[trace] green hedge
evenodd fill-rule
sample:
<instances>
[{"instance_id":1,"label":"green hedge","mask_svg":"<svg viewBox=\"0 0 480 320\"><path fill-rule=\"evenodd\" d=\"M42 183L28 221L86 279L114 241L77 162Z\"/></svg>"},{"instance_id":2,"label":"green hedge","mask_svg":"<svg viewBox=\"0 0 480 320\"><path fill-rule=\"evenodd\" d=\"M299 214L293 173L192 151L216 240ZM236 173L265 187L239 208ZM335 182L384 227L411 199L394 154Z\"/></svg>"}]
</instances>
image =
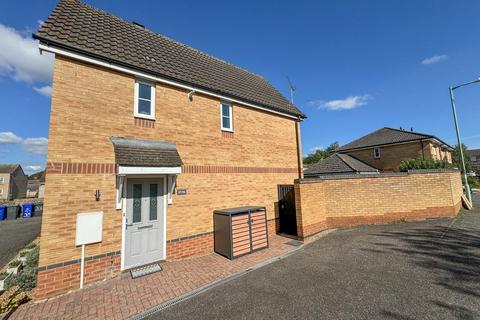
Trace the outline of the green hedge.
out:
<instances>
[{"instance_id":1,"label":"green hedge","mask_svg":"<svg viewBox=\"0 0 480 320\"><path fill-rule=\"evenodd\" d=\"M440 160L426 159L419 158L415 159L407 159L403 160L398 167L397 170L401 172L407 172L408 170L431 169L447 169L452 168L452 164L451 164L444 160Z\"/></svg>"}]
</instances>

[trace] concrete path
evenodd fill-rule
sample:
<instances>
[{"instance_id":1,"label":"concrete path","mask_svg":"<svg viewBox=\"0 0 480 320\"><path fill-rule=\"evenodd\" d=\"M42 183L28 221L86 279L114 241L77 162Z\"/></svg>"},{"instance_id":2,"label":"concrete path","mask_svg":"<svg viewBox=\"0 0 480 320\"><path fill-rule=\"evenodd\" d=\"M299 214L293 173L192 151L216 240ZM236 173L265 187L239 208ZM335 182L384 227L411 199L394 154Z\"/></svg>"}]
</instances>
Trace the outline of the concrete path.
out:
<instances>
[{"instance_id":1,"label":"concrete path","mask_svg":"<svg viewBox=\"0 0 480 320\"><path fill-rule=\"evenodd\" d=\"M41 217L33 217L26 219L8 220L0 221L0 269L4 266L26 245L40 235Z\"/></svg>"},{"instance_id":2,"label":"concrete path","mask_svg":"<svg viewBox=\"0 0 480 320\"><path fill-rule=\"evenodd\" d=\"M439 219L399 224L370 226L339 230L320 240L306 246L292 256L251 272L243 276L155 314L149 319L385 319L400 320L423 319L480 319L480 209L480 198L478 193L475 197L476 210L463 213L455 219Z\"/></svg>"}]
</instances>

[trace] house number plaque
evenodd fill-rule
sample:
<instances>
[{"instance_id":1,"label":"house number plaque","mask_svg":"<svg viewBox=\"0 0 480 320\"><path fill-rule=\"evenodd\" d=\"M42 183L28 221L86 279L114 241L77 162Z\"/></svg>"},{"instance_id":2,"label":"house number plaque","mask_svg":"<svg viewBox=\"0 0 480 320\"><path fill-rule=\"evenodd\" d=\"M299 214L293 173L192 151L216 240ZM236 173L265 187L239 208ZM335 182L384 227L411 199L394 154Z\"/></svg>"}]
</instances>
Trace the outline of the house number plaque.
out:
<instances>
[{"instance_id":1,"label":"house number plaque","mask_svg":"<svg viewBox=\"0 0 480 320\"><path fill-rule=\"evenodd\" d=\"M187 189L177 189L177 195L187 195Z\"/></svg>"}]
</instances>

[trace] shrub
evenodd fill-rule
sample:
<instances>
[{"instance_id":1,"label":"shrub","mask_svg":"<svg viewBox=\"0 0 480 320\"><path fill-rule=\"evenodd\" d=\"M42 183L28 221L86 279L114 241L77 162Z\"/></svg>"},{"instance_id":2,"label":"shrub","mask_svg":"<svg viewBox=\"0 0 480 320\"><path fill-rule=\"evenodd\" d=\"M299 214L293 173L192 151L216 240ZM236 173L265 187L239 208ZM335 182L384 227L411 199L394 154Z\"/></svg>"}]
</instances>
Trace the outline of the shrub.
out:
<instances>
[{"instance_id":1,"label":"shrub","mask_svg":"<svg viewBox=\"0 0 480 320\"><path fill-rule=\"evenodd\" d=\"M14 268L19 266L20 264L21 266L21 261L19 260L15 260L11 261L8 265L9 268Z\"/></svg>"},{"instance_id":2,"label":"shrub","mask_svg":"<svg viewBox=\"0 0 480 320\"><path fill-rule=\"evenodd\" d=\"M22 291L27 291L31 290L36 287L37 271L37 267L26 267L20 272L16 275L13 275L7 279L5 284L6 288L14 287L18 287Z\"/></svg>"},{"instance_id":3,"label":"shrub","mask_svg":"<svg viewBox=\"0 0 480 320\"><path fill-rule=\"evenodd\" d=\"M38 265L39 257L39 247L37 246L27 254L26 266L31 267L35 267L35 269Z\"/></svg>"},{"instance_id":4,"label":"shrub","mask_svg":"<svg viewBox=\"0 0 480 320\"><path fill-rule=\"evenodd\" d=\"M7 312L17 307L21 304L30 300L30 298L27 293L19 291L19 287L14 286L12 287L11 287L0 296L0 314L6 313Z\"/></svg>"},{"instance_id":5,"label":"shrub","mask_svg":"<svg viewBox=\"0 0 480 320\"><path fill-rule=\"evenodd\" d=\"M37 269L38 265L39 253L39 247L37 246L32 250L27 252L26 255L27 259L26 260L25 266L17 275L13 275L7 279L5 284L7 288L14 287L18 287L22 291L27 291L31 290L36 287Z\"/></svg>"},{"instance_id":6,"label":"shrub","mask_svg":"<svg viewBox=\"0 0 480 320\"><path fill-rule=\"evenodd\" d=\"M419 158L415 159L407 159L403 160L398 167L398 171L405 172L410 170L431 169L445 169L452 168L451 164L444 160L440 160L426 159Z\"/></svg>"},{"instance_id":7,"label":"shrub","mask_svg":"<svg viewBox=\"0 0 480 320\"><path fill-rule=\"evenodd\" d=\"M0 280L4 280L9 274L5 272L0 272Z\"/></svg>"},{"instance_id":8,"label":"shrub","mask_svg":"<svg viewBox=\"0 0 480 320\"><path fill-rule=\"evenodd\" d=\"M34 242L32 242L26 246L25 249L33 249L37 247L38 247L36 243Z\"/></svg>"}]
</instances>

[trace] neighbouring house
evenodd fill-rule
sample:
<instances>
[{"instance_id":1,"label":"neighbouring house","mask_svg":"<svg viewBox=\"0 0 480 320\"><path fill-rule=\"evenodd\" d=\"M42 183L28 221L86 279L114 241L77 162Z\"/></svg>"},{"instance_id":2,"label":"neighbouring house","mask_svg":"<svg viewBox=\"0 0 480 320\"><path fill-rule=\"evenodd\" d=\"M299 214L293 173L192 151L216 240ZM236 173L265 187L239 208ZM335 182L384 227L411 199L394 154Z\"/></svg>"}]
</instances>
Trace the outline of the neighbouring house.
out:
<instances>
[{"instance_id":1,"label":"neighbouring house","mask_svg":"<svg viewBox=\"0 0 480 320\"><path fill-rule=\"evenodd\" d=\"M85 284L117 275L121 271L155 262L213 252L213 211L217 209L253 205L266 207L269 232L275 232L275 209L278 199L277 186L287 184L302 176L302 164L300 138L300 124L305 115L262 77L151 31L139 24L129 22L75 0L62 0L33 37L39 40L40 50L55 53L52 91L46 184L41 237L37 297L52 296L79 286L81 248L76 245L77 213L103 212L103 223L100 242L86 246Z\"/></svg>"},{"instance_id":2,"label":"neighbouring house","mask_svg":"<svg viewBox=\"0 0 480 320\"><path fill-rule=\"evenodd\" d=\"M480 149L474 149L470 150L467 150L467 156L470 157L470 160L472 168L478 177L479 175L480 177Z\"/></svg>"},{"instance_id":3,"label":"neighbouring house","mask_svg":"<svg viewBox=\"0 0 480 320\"><path fill-rule=\"evenodd\" d=\"M22 168L19 164L0 164L0 200L9 200L21 198L25 198L26 194L28 180Z\"/></svg>"},{"instance_id":4,"label":"neighbouring house","mask_svg":"<svg viewBox=\"0 0 480 320\"><path fill-rule=\"evenodd\" d=\"M34 197L39 198L43 198L44 194L45 182L45 171L42 171L34 175L34 177L28 180L26 196L31 198Z\"/></svg>"},{"instance_id":5,"label":"neighbouring house","mask_svg":"<svg viewBox=\"0 0 480 320\"><path fill-rule=\"evenodd\" d=\"M440 160L445 160L452 164L452 154L453 148L434 135L384 127L340 147L337 151L342 154L347 154L381 171L395 171L402 160L411 158L413 159L418 158Z\"/></svg>"},{"instance_id":6,"label":"neighbouring house","mask_svg":"<svg viewBox=\"0 0 480 320\"><path fill-rule=\"evenodd\" d=\"M326 158L314 163L305 166L304 173L304 177L313 177L327 175L339 175L362 174L378 174L379 172L377 169L352 156L345 154L335 153Z\"/></svg>"}]
</instances>

